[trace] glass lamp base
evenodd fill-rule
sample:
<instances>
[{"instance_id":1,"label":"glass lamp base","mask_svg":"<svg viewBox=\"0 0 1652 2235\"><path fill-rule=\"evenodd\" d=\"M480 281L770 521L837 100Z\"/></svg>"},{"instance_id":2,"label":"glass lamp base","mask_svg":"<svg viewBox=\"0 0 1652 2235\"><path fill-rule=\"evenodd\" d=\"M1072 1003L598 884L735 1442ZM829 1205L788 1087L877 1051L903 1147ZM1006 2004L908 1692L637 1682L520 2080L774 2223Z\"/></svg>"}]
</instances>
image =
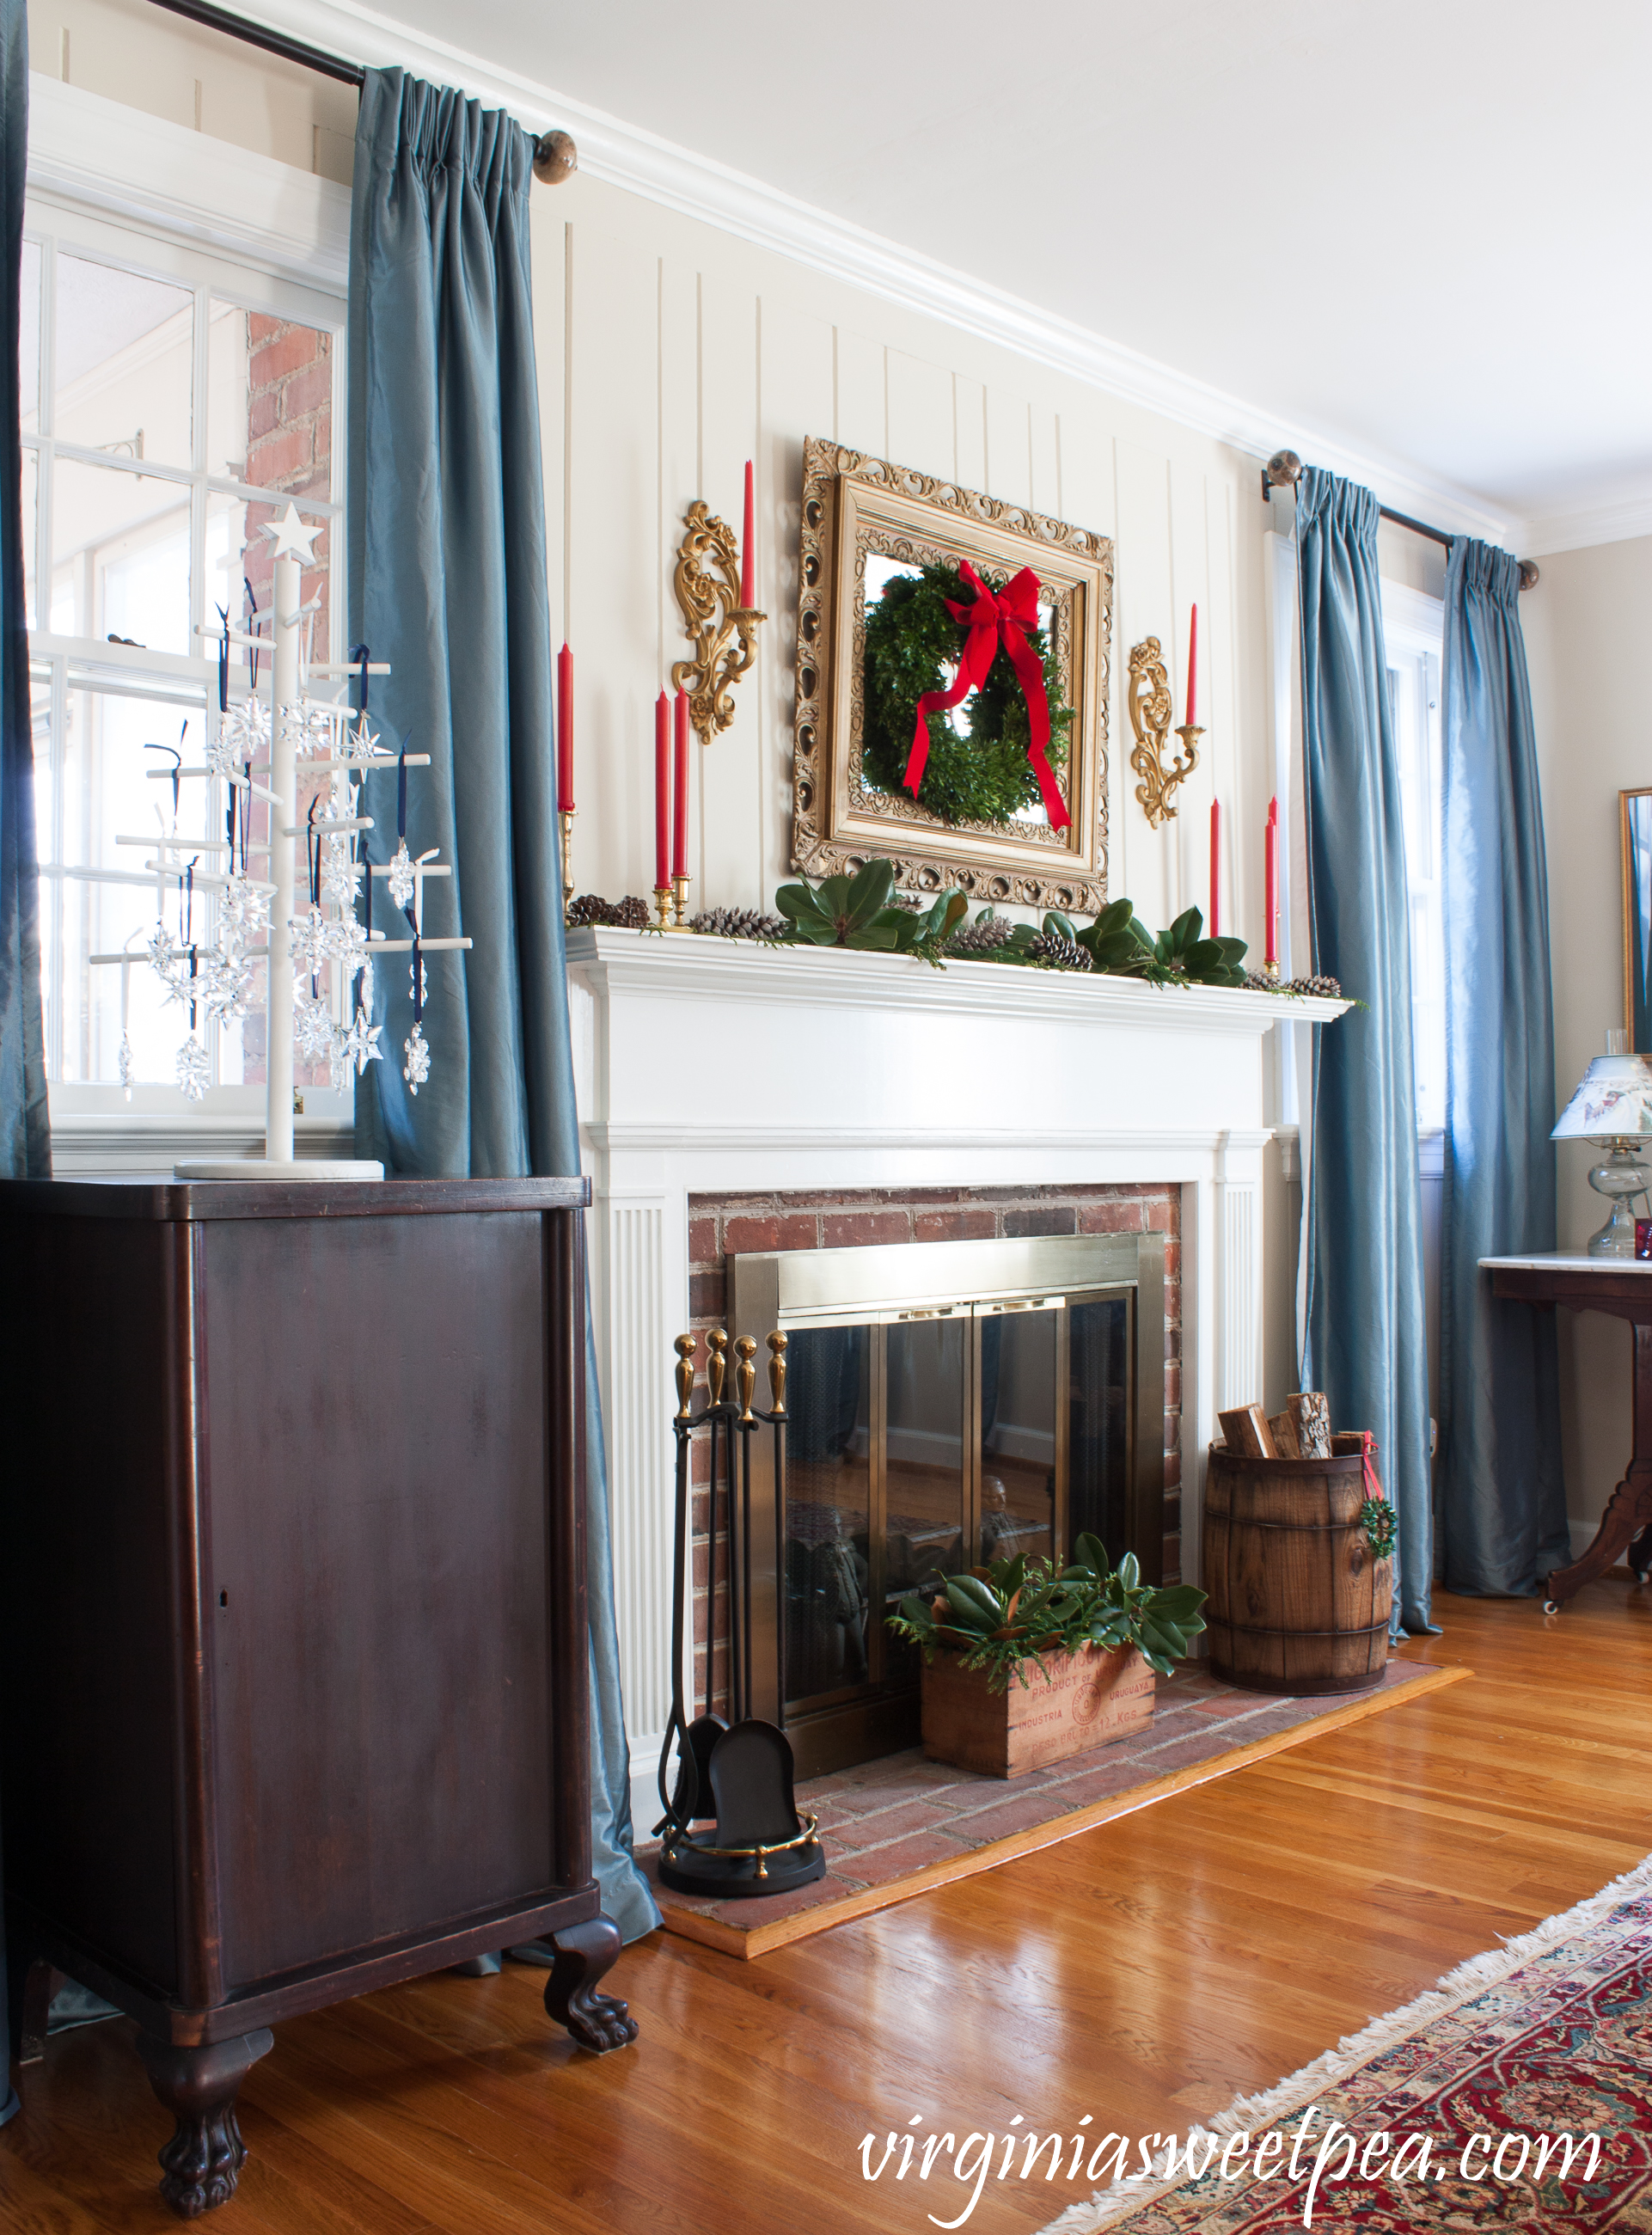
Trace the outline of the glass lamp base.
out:
<instances>
[{"instance_id":1,"label":"glass lamp base","mask_svg":"<svg viewBox=\"0 0 1652 2235\"><path fill-rule=\"evenodd\" d=\"M1588 1174L1590 1185L1611 1203L1611 1214L1605 1225L1589 1240L1586 1252L1590 1257L1636 1257L1636 1220L1634 1204L1652 1183L1652 1175L1625 1143L1618 1143L1606 1160L1592 1168Z\"/></svg>"}]
</instances>

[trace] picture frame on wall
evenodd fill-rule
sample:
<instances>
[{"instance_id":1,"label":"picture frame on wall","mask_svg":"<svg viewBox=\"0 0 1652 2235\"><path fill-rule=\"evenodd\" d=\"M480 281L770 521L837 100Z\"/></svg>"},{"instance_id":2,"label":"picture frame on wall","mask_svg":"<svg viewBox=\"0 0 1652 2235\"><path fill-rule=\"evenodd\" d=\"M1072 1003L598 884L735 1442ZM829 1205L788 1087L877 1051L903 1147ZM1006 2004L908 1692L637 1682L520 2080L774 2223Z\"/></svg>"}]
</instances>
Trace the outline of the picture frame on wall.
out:
<instances>
[{"instance_id":1,"label":"picture frame on wall","mask_svg":"<svg viewBox=\"0 0 1652 2235\"><path fill-rule=\"evenodd\" d=\"M896 886L921 893L958 888L975 901L1078 912L1097 912L1107 901L1109 684L1113 593L1113 544L1095 532L827 441L810 438L803 453L794 755L793 868L816 879L882 857L895 862ZM889 691L889 620L897 606L926 581L932 613L946 576L965 561L995 594L1026 567L1038 578L1037 612L1054 726L1050 766L1070 820L1056 828L1030 779L1008 810L984 816L937 808L903 787L904 742L916 708ZM971 701L947 713L963 750L971 734ZM998 690L1014 689L1001 649ZM998 764L1013 776L1018 757L1005 751ZM880 665L869 669L869 620ZM944 656L955 664L961 630ZM960 575L957 597L967 603L972 594Z\"/></svg>"}]
</instances>

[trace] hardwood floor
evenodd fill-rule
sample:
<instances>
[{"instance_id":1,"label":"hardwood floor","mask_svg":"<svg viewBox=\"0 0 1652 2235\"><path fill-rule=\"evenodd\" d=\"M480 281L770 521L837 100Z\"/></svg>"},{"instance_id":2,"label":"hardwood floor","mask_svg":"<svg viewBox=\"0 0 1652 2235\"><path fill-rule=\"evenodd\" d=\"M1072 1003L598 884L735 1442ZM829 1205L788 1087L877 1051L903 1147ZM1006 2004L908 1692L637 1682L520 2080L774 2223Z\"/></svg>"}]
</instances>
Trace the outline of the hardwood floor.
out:
<instances>
[{"instance_id":1,"label":"hardwood floor","mask_svg":"<svg viewBox=\"0 0 1652 2235\"><path fill-rule=\"evenodd\" d=\"M538 1999L544 1976L510 1964L497 1981L421 1981L285 2027L241 2094L249 2160L224 2235L588 2235L888 2234L955 2216L968 2196L955 2182L862 2179L860 2138L895 2128L1019 2131L1168 2133L1284 2075L1460 1961L1586 1896L1652 1851L1652 1593L1610 1577L1547 1621L1534 1603L1439 1599L1443 1635L1406 1647L1407 1655L1469 1665L1476 1677L992 1872L745 1964L661 1934L627 1952L610 1978L643 2027L636 2048L593 2061L551 2032ZM24 2085L25 2112L0 2134L0 2222L10 2235L120 2235L175 2225L151 2184L166 2126L120 2023L57 2038ZM991 2180L968 2225L980 2235L1027 2235L1087 2189L1086 2183Z\"/></svg>"}]
</instances>

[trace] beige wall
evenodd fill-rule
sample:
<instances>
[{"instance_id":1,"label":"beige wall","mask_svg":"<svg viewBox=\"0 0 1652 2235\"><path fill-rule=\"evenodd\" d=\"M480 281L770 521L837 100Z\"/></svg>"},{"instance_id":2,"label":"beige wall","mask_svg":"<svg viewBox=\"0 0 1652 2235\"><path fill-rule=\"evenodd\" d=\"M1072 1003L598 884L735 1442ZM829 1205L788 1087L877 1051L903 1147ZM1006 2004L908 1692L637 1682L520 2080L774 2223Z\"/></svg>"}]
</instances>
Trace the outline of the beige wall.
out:
<instances>
[{"instance_id":1,"label":"beige wall","mask_svg":"<svg viewBox=\"0 0 1652 2235\"><path fill-rule=\"evenodd\" d=\"M28 18L31 69L311 173L346 183L350 181L357 103L355 89L163 11L148 0L29 0Z\"/></svg>"},{"instance_id":2,"label":"beige wall","mask_svg":"<svg viewBox=\"0 0 1652 2235\"><path fill-rule=\"evenodd\" d=\"M1563 1106L1592 1056L1604 1052L1606 1031L1624 1015L1618 790L1652 782L1646 714L1652 691L1652 537L1543 557L1539 586L1520 600L1531 675L1545 824L1554 982L1557 1097ZM1629 1460L1631 1437L1629 1333L1616 1321L1562 1311L1558 1314L1569 1507L1574 1520L1596 1520ZM1603 1204L1587 1185L1586 1170L1596 1155L1584 1143L1558 1144L1560 1247L1579 1249L1603 1219Z\"/></svg>"}]
</instances>

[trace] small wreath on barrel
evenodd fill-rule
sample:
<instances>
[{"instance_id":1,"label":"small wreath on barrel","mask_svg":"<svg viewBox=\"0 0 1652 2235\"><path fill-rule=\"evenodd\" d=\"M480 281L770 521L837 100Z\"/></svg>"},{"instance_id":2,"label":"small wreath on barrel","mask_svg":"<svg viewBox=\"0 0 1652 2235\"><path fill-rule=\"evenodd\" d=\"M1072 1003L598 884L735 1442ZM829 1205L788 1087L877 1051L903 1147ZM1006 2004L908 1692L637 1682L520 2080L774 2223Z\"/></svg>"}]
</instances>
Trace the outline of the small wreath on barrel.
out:
<instances>
[{"instance_id":1,"label":"small wreath on barrel","mask_svg":"<svg viewBox=\"0 0 1652 2235\"><path fill-rule=\"evenodd\" d=\"M945 696L946 670L957 667L972 632L954 611L966 588L956 566L930 562L918 573L891 577L865 619L865 689L861 764L863 781L886 792L898 792L906 782L921 698ZM960 735L947 711L927 711L928 750L915 795L921 805L943 822L1004 823L1022 809L1047 801L1032 755L1034 731L1026 688L1001 646L967 706L967 735ZM1075 711L1063 703L1059 661L1044 627L1024 629L1026 645L1042 669L1049 732L1044 757L1055 770L1066 761L1066 735ZM1005 577L987 576L989 589L1002 590Z\"/></svg>"}]
</instances>

